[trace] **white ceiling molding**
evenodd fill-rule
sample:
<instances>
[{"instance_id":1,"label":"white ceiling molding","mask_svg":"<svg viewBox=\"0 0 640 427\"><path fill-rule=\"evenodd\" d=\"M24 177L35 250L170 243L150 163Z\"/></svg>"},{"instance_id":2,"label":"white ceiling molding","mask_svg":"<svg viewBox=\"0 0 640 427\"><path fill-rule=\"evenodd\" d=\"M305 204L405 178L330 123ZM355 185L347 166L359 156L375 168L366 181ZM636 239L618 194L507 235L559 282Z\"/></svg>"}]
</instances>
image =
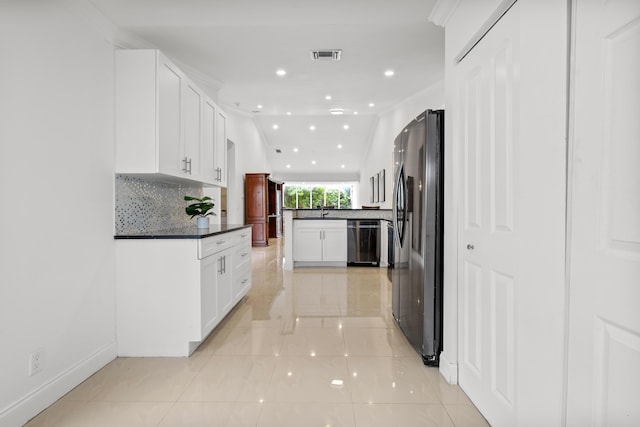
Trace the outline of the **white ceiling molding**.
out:
<instances>
[{"instance_id":1,"label":"white ceiling molding","mask_svg":"<svg viewBox=\"0 0 640 427\"><path fill-rule=\"evenodd\" d=\"M516 2L518 0L503 0L485 22L478 30L455 58L456 64L463 60L468 53L472 50L493 27L508 11Z\"/></svg>"},{"instance_id":2,"label":"white ceiling molding","mask_svg":"<svg viewBox=\"0 0 640 427\"><path fill-rule=\"evenodd\" d=\"M434 24L443 27L445 27L448 21L457 7L461 0L438 0L438 1L429 15L428 20Z\"/></svg>"},{"instance_id":3,"label":"white ceiling molding","mask_svg":"<svg viewBox=\"0 0 640 427\"><path fill-rule=\"evenodd\" d=\"M321 182L329 184L330 183L360 182L360 173L334 173L330 174L304 173L275 173L272 175L277 175L277 179L284 181L286 183L314 183Z\"/></svg>"},{"instance_id":4,"label":"white ceiling molding","mask_svg":"<svg viewBox=\"0 0 640 427\"><path fill-rule=\"evenodd\" d=\"M185 63L174 58L169 57L178 67L204 91L211 98L217 103L220 104L219 99L219 92L223 85L222 82L208 75Z\"/></svg>"}]
</instances>

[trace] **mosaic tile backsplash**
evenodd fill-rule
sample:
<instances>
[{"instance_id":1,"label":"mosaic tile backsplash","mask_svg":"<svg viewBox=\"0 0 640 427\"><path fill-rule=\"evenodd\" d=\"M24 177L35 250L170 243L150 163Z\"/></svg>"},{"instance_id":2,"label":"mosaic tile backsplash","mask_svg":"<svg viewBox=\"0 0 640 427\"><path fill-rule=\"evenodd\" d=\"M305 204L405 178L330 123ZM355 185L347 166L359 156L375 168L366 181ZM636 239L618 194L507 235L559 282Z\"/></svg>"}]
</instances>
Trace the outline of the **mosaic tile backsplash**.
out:
<instances>
[{"instance_id":1,"label":"mosaic tile backsplash","mask_svg":"<svg viewBox=\"0 0 640 427\"><path fill-rule=\"evenodd\" d=\"M185 195L197 197L202 197L202 189L198 187L192 187L143 179L125 175L115 175L115 233L119 234L148 232L194 225L196 221L185 214L184 210L187 204L184 200Z\"/></svg>"}]
</instances>

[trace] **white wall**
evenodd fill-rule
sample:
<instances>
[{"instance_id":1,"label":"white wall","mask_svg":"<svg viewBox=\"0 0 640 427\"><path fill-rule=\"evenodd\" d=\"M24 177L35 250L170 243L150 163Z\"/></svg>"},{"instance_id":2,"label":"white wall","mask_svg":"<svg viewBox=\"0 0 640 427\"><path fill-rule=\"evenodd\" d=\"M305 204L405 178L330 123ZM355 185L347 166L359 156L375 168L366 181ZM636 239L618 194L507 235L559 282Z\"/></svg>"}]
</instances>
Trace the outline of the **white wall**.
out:
<instances>
[{"instance_id":1,"label":"white wall","mask_svg":"<svg viewBox=\"0 0 640 427\"><path fill-rule=\"evenodd\" d=\"M391 110L381 115L372 136L369 150L361 163L360 190L359 205L378 205L383 209L392 209L393 173L393 143L395 138L406 125L418 115L428 109L439 109L444 107L444 82L439 82L407 99L396 106ZM385 169L385 202L371 203L369 197L370 177L382 170Z\"/></svg>"},{"instance_id":2,"label":"white wall","mask_svg":"<svg viewBox=\"0 0 640 427\"><path fill-rule=\"evenodd\" d=\"M114 183L113 48L90 24L83 22L68 4L50 0L0 1L0 51L3 57L0 72L0 225L2 237L0 241L0 426L20 425L115 357L115 276L113 231L114 226L113 187ZM43 370L33 376L27 376L28 354L39 348L44 350Z\"/></svg>"},{"instance_id":3,"label":"white wall","mask_svg":"<svg viewBox=\"0 0 640 427\"><path fill-rule=\"evenodd\" d=\"M267 148L263 137L260 133L252 118L236 113L228 112L227 138L235 144L235 167L229 167L230 171L234 170L233 176L229 176L229 189L233 188L233 192L229 190L227 198L228 223L244 223L244 174L249 173L270 173L271 169L267 157Z\"/></svg>"}]
</instances>

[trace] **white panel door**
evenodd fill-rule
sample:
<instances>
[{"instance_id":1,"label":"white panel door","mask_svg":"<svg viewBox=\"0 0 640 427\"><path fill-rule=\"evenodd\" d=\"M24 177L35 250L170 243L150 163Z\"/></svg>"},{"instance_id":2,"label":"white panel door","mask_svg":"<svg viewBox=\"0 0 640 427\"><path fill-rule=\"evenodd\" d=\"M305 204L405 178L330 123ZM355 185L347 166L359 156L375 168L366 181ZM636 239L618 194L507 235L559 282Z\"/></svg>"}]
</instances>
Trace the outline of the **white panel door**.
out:
<instances>
[{"instance_id":1,"label":"white panel door","mask_svg":"<svg viewBox=\"0 0 640 427\"><path fill-rule=\"evenodd\" d=\"M640 426L640 112L640 2L636 0L575 1L575 98L573 110L573 138L570 246L570 304L567 403L567 426Z\"/></svg>"},{"instance_id":2,"label":"white panel door","mask_svg":"<svg viewBox=\"0 0 640 427\"><path fill-rule=\"evenodd\" d=\"M461 146L461 180L459 228L459 307L459 383L492 426L555 426L561 423L562 391L565 221L566 153L566 5L530 0L519 0L456 67L458 98L454 128L454 141ZM537 25L540 19L545 19L545 26Z\"/></svg>"},{"instance_id":3,"label":"white panel door","mask_svg":"<svg viewBox=\"0 0 640 427\"><path fill-rule=\"evenodd\" d=\"M514 191L519 190L514 175L518 125L518 116L513 114L518 101L514 78L514 72L518 59L517 21L515 16L508 13L459 65L461 120L458 125L462 144L463 188L461 204L462 210L460 236L460 324L459 383L493 426L515 426L515 330L514 295L517 278L517 271L513 255L518 245L518 236L514 226Z\"/></svg>"}]
</instances>

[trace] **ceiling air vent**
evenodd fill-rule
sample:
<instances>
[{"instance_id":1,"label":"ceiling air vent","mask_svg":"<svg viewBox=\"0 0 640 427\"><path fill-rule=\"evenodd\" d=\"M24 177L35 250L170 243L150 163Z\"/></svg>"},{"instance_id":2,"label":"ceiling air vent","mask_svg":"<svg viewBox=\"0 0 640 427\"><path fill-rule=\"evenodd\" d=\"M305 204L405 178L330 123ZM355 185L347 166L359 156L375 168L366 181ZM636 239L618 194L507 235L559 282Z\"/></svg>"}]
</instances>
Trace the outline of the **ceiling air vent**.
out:
<instances>
[{"instance_id":1,"label":"ceiling air vent","mask_svg":"<svg viewBox=\"0 0 640 427\"><path fill-rule=\"evenodd\" d=\"M332 60L336 61L341 59L342 51L341 49L333 49L331 50L316 50L310 52L312 60Z\"/></svg>"}]
</instances>

